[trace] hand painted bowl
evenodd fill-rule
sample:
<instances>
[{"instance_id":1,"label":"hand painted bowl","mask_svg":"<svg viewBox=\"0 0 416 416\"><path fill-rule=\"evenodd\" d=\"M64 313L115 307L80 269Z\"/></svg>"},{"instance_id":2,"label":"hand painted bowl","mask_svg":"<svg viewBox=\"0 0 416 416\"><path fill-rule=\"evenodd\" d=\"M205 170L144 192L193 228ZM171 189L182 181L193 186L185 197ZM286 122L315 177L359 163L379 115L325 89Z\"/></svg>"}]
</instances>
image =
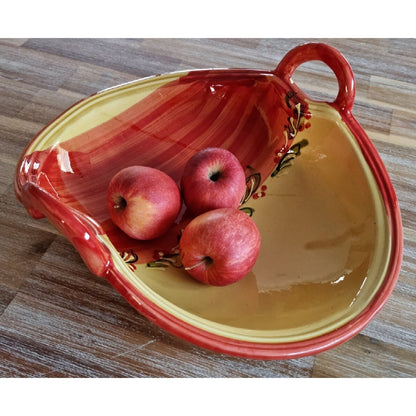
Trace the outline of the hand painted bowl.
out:
<instances>
[{"instance_id":1,"label":"hand painted bowl","mask_svg":"<svg viewBox=\"0 0 416 416\"><path fill-rule=\"evenodd\" d=\"M372 143L351 113L355 91L354 77L350 66L339 52L328 45L311 43L299 46L288 53L273 72L245 69L219 69L172 73L135 81L99 92L75 104L39 133L26 148L18 164L15 180L15 193L33 218L45 217L72 242L92 272L107 279L138 311L167 331L198 345L222 353L259 359L285 359L314 354L335 346L357 334L384 305L398 277L402 255L402 232L398 203L386 170ZM111 222L105 201L108 183L115 173L126 166L137 164L155 167L167 173L179 183L185 163L196 151L211 146L225 147L237 156L246 170L247 190L242 208L258 224L262 237L261 253L252 271L239 282L225 287L206 286L193 280L181 267L178 252L178 241L182 230L190 218L185 207L170 231L158 239L142 242L129 238ZM310 60L321 60L332 69L339 83L339 92L334 102L317 102L307 97L291 80L298 65Z\"/></svg>"}]
</instances>

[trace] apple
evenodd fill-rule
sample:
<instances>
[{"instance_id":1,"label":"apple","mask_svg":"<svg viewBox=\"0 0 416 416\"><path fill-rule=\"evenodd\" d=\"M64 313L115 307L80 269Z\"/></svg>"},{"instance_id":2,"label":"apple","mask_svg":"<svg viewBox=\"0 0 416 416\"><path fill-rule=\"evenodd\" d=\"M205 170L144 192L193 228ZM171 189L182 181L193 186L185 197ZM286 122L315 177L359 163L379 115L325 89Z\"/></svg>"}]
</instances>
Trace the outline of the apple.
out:
<instances>
[{"instance_id":1,"label":"apple","mask_svg":"<svg viewBox=\"0 0 416 416\"><path fill-rule=\"evenodd\" d=\"M107 192L107 203L110 216L113 222L130 237L141 240L149 240L161 236L169 229L179 214L182 202L179 188L172 178L165 173L157 169L145 166L130 166L119 171L110 181Z\"/></svg>"},{"instance_id":2,"label":"apple","mask_svg":"<svg viewBox=\"0 0 416 416\"><path fill-rule=\"evenodd\" d=\"M179 242L179 251L181 260L185 270L194 278L203 283L215 286L224 286L236 282L245 276L253 267L259 254L261 239L260 233L254 221L244 212L234 208L218 208L204 213L192 219L184 229Z\"/></svg>"},{"instance_id":3,"label":"apple","mask_svg":"<svg viewBox=\"0 0 416 416\"><path fill-rule=\"evenodd\" d=\"M181 188L184 201L189 211L195 216L207 211L215 209L228 207L233 208L238 208L246 191L246 182L244 170L236 156L226 149L212 147L203 149L192 156L188 161L185 166L181 181Z\"/></svg>"}]
</instances>

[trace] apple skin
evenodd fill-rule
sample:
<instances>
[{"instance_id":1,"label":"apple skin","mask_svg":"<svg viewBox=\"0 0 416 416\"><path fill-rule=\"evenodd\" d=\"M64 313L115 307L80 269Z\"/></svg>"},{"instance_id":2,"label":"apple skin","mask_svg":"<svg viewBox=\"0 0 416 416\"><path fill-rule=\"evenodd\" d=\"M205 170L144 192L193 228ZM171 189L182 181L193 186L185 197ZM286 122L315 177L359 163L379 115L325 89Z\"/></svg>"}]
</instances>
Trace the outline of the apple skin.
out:
<instances>
[{"instance_id":1,"label":"apple skin","mask_svg":"<svg viewBox=\"0 0 416 416\"><path fill-rule=\"evenodd\" d=\"M180 239L179 246L180 257L185 270L195 279L206 284L216 286L224 286L236 282L244 277L253 267L259 254L261 242L260 233L254 221L244 212L234 208L222 208L206 212L194 218L184 229Z\"/></svg>"},{"instance_id":2,"label":"apple skin","mask_svg":"<svg viewBox=\"0 0 416 416\"><path fill-rule=\"evenodd\" d=\"M172 178L165 173L157 169L145 166L130 166L119 171L110 181L107 192L107 205L112 221L130 237L141 240L149 240L161 236L169 229L179 214L182 202L179 188Z\"/></svg>"},{"instance_id":3,"label":"apple skin","mask_svg":"<svg viewBox=\"0 0 416 416\"><path fill-rule=\"evenodd\" d=\"M236 156L226 149L211 147L199 151L190 158L185 166L181 181L181 190L185 204L190 212L195 216L210 210L227 207L238 208L245 193L246 189L246 180L244 170Z\"/></svg>"}]
</instances>

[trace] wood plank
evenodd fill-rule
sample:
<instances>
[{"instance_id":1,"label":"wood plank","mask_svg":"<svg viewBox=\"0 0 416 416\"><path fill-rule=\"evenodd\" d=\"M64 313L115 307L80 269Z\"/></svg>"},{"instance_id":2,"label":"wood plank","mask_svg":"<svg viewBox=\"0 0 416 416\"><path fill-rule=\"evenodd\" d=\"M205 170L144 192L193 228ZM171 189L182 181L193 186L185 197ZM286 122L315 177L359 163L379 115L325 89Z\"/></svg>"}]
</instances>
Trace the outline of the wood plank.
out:
<instances>
[{"instance_id":1,"label":"wood plank","mask_svg":"<svg viewBox=\"0 0 416 416\"><path fill-rule=\"evenodd\" d=\"M3 76L33 86L51 90L55 90L59 88L62 83L76 68L76 64L67 61L63 61L58 57L50 54L33 51L24 47L18 47L1 45L0 63L1 73Z\"/></svg>"},{"instance_id":2,"label":"wood plank","mask_svg":"<svg viewBox=\"0 0 416 416\"><path fill-rule=\"evenodd\" d=\"M142 77L152 75L164 71L167 62L177 66L179 62L177 58L164 54L159 57L155 50L150 56L141 47L142 40L118 39L29 39L23 46L31 51L41 51L48 56L54 57L69 58L61 61L70 62L76 65L80 63L92 63L96 65L132 74L136 77Z\"/></svg>"},{"instance_id":3,"label":"wood plank","mask_svg":"<svg viewBox=\"0 0 416 416\"><path fill-rule=\"evenodd\" d=\"M416 368L416 164L416 43L411 39L172 39L150 39L0 39L0 222L0 376L5 377L284 377L416 377ZM24 148L35 134L70 105L96 91L145 76L180 70L213 67L241 67L273 70L290 48L309 41L324 41L339 49L351 64L355 75L357 92L353 112L377 148L394 185L401 209L404 235L404 252L402 269L396 286L386 305L358 336L335 348L312 357L283 361L269 361L242 359L212 352L198 347L169 334L136 312L107 281L91 274L72 245L45 219L33 220L14 196L13 183L16 164ZM295 81L306 91L314 96L332 99L339 89L332 71L318 62L309 62L296 70Z\"/></svg>"},{"instance_id":4,"label":"wood plank","mask_svg":"<svg viewBox=\"0 0 416 416\"><path fill-rule=\"evenodd\" d=\"M405 110L416 110L416 87L414 83L410 82L401 81L373 75L370 80L369 97L375 100L389 104L389 101L393 101L401 106Z\"/></svg>"},{"instance_id":5,"label":"wood plank","mask_svg":"<svg viewBox=\"0 0 416 416\"><path fill-rule=\"evenodd\" d=\"M350 377L416 377L416 351L410 352L381 341L376 338L369 337L364 335L359 335L333 350L319 354L316 359L312 377L346 377L347 374Z\"/></svg>"}]
</instances>

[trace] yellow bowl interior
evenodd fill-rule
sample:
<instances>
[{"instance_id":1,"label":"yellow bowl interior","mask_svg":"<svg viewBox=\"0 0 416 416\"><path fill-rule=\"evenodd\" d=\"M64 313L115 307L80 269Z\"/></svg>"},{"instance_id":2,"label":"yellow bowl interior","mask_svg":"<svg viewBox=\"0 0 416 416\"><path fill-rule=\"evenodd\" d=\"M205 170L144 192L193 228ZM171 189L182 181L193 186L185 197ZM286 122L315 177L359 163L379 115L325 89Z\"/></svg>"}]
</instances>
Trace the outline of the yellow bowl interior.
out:
<instances>
[{"instance_id":1,"label":"yellow bowl interior","mask_svg":"<svg viewBox=\"0 0 416 416\"><path fill-rule=\"evenodd\" d=\"M301 154L274 177L267 178L263 197L250 200L244 205L255 210L252 217L260 229L262 240L261 252L253 271L238 283L225 287L205 286L193 280L182 268L150 268L140 263L134 271L121 258L118 250L107 235L98 236L113 254L115 264L129 282L150 300L174 316L194 326L225 337L244 341L273 343L292 342L316 337L343 325L359 314L368 304L384 279L390 253L390 242L388 220L378 186L354 136L332 107L324 103L309 102L311 127L298 133L295 143L307 140L309 144L301 149ZM76 105L44 130L28 151L41 150L57 145L113 117L160 86L184 74L178 73L135 82L101 92Z\"/></svg>"}]
</instances>

